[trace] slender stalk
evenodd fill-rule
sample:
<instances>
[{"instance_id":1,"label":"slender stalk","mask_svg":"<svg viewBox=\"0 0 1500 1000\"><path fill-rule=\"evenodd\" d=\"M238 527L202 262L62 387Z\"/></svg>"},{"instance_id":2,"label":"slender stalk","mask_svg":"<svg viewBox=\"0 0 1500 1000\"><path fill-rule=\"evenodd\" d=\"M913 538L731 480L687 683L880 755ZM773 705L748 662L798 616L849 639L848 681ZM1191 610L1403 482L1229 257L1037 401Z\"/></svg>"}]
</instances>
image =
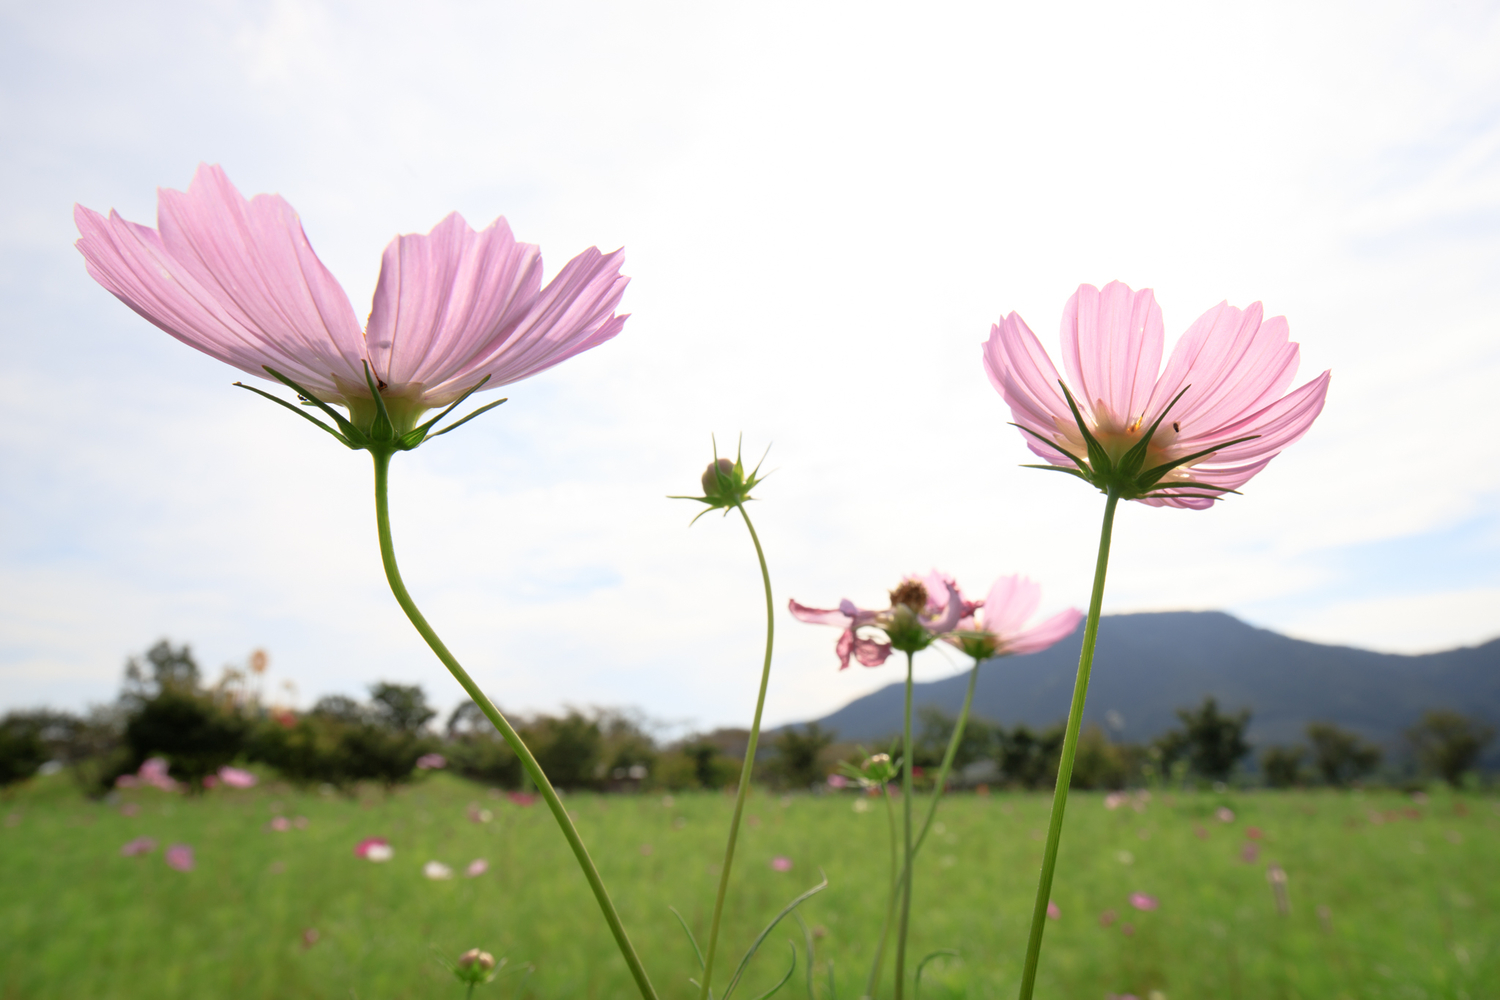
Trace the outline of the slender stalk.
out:
<instances>
[{"instance_id":1,"label":"slender stalk","mask_svg":"<svg viewBox=\"0 0 1500 1000\"><path fill-rule=\"evenodd\" d=\"M869 1000L873 997L883 965L884 954L890 927L895 917L899 880L896 819L888 786L882 786L881 790L885 805L888 822L889 864L890 878L886 911L877 947L861 1000Z\"/></svg>"},{"instance_id":2,"label":"slender stalk","mask_svg":"<svg viewBox=\"0 0 1500 1000\"><path fill-rule=\"evenodd\" d=\"M945 791L946 781L966 727L974 695L979 667L982 661L976 659L971 670L964 702L942 762L933 795L923 824L913 846L913 857L919 852L934 819L938 804ZM892 846L892 877L891 902L883 922L874 960L864 996L871 998L878 978L886 944L894 914L894 904L898 876L895 871L895 841L894 820L892 816L891 842Z\"/></svg>"},{"instance_id":3,"label":"slender stalk","mask_svg":"<svg viewBox=\"0 0 1500 1000\"><path fill-rule=\"evenodd\" d=\"M377 524L382 561L393 594L418 632L512 749L546 801L578 861L644 1000L657 1000L657 995L626 932L600 876L560 798L533 755L518 733L471 678L428 623L412 599L401 577L394 552L389 514L388 485L390 454L374 451Z\"/></svg>"},{"instance_id":4,"label":"slender stalk","mask_svg":"<svg viewBox=\"0 0 1500 1000\"><path fill-rule=\"evenodd\" d=\"M913 688L913 653L908 650L905 690L902 771L904 861L901 882L901 905L897 936L895 963L895 1000L903 1000L905 963L911 900L913 849L912 810L913 784L912 769L913 765L912 710Z\"/></svg>"},{"instance_id":5,"label":"slender stalk","mask_svg":"<svg viewBox=\"0 0 1500 1000\"><path fill-rule=\"evenodd\" d=\"M770 672L774 637L774 610L771 583L761 544L743 504L736 504L753 541L762 574L766 604L767 632L762 673L755 710L739 782L711 923L700 994L701 1000L708 1000L721 921L744 806L750 785Z\"/></svg>"},{"instance_id":6,"label":"slender stalk","mask_svg":"<svg viewBox=\"0 0 1500 1000\"><path fill-rule=\"evenodd\" d=\"M1097 635L1108 563L1113 520L1120 496L1112 489L1107 496L1092 592L1055 790L1036 899L1034 906L1019 996L1021 1000L1030 1000L1034 988L1062 825L1077 746Z\"/></svg>"}]
</instances>

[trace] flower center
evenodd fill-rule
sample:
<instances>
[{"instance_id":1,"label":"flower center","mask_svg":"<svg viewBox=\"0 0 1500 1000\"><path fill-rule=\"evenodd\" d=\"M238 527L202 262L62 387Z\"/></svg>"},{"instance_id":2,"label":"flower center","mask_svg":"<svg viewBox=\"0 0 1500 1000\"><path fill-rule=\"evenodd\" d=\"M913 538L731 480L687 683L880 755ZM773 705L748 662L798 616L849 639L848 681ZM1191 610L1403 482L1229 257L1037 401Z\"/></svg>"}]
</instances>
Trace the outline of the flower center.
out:
<instances>
[{"instance_id":1,"label":"flower center","mask_svg":"<svg viewBox=\"0 0 1500 1000\"><path fill-rule=\"evenodd\" d=\"M905 606L914 612L920 614L925 610L928 599L928 595L924 585L920 581L912 580L905 580L894 589L889 592L891 607Z\"/></svg>"}]
</instances>

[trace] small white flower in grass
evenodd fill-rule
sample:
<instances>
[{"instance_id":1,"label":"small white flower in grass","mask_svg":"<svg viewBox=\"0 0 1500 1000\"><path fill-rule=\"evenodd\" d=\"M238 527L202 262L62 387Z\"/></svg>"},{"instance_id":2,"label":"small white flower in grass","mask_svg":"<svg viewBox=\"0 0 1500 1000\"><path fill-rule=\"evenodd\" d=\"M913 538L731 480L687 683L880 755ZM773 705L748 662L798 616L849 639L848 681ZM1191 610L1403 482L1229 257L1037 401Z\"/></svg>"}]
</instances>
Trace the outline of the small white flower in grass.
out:
<instances>
[{"instance_id":1,"label":"small white flower in grass","mask_svg":"<svg viewBox=\"0 0 1500 1000\"><path fill-rule=\"evenodd\" d=\"M453 878L453 872L452 868L440 862L434 860L426 863L423 868L423 873L428 879L437 880L445 880Z\"/></svg>"}]
</instances>

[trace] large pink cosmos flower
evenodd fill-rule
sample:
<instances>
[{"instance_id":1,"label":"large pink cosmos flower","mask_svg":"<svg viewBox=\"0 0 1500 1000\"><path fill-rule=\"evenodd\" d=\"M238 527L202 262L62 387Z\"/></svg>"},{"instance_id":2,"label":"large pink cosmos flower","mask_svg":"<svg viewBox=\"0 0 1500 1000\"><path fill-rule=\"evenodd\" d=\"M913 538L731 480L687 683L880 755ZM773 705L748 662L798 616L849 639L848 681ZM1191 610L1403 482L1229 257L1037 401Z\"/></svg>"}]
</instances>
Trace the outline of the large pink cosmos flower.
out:
<instances>
[{"instance_id":1,"label":"large pink cosmos flower","mask_svg":"<svg viewBox=\"0 0 1500 1000\"><path fill-rule=\"evenodd\" d=\"M454 212L427 234L398 236L385 249L368 324L363 330L343 289L315 255L293 208L279 196L262 194L246 201L218 166L200 165L186 192L159 189L157 230L75 205L78 243L91 276L141 316L190 346L262 379L268 366L324 402L347 406L353 424L367 430L377 412L364 369L367 363L398 433L409 431L424 410L451 404L482 383L490 390L528 377L616 336L627 317L613 314L629 279L619 274L623 254L588 249L573 259L543 288L540 248L516 241L503 217L478 233Z\"/></svg>"},{"instance_id":2,"label":"large pink cosmos flower","mask_svg":"<svg viewBox=\"0 0 1500 1000\"><path fill-rule=\"evenodd\" d=\"M1164 338L1161 314L1151 290L1134 291L1118 281L1101 289L1082 284L1065 306L1061 334L1067 389L1034 334L1014 311L994 326L983 351L987 375L1006 401L1031 450L1055 467L1079 475L1102 489L1117 488L1121 497L1155 505L1202 509L1249 480L1306 432L1323 407L1329 372L1283 396L1295 376L1300 353L1283 316L1264 319L1260 302L1243 310L1221 303L1200 316L1179 340L1159 377Z\"/></svg>"},{"instance_id":3,"label":"large pink cosmos flower","mask_svg":"<svg viewBox=\"0 0 1500 1000\"><path fill-rule=\"evenodd\" d=\"M1025 627L1040 605L1040 586L1026 577L1014 575L998 578L982 602L963 601L965 612L954 631L943 637L945 641L961 649L976 660L1012 655L1023 655L1041 651L1072 634L1084 616L1079 610L1071 608L1058 613L1029 628ZM953 592L962 596L955 586Z\"/></svg>"},{"instance_id":4,"label":"large pink cosmos flower","mask_svg":"<svg viewBox=\"0 0 1500 1000\"><path fill-rule=\"evenodd\" d=\"M862 666L873 667L883 664L893 649L917 651L957 626L966 613L972 614L972 605L967 606L949 578L935 571L926 578L908 576L896 590L890 592L891 607L879 610L860 609L847 599L842 600L838 609L820 609L804 606L794 600L789 601L789 608L794 617L804 622L833 625L843 629L836 646L841 670L848 668L851 653ZM862 629L878 629L892 642L884 642L859 634Z\"/></svg>"}]
</instances>

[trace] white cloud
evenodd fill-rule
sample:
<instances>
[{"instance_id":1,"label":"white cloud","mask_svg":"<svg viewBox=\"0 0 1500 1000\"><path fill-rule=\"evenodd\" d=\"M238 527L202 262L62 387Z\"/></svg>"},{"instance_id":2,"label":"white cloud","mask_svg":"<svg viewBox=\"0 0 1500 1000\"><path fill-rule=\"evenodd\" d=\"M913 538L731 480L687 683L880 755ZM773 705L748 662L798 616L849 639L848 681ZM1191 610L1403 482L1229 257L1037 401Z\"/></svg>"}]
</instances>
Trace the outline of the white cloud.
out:
<instances>
[{"instance_id":1,"label":"white cloud","mask_svg":"<svg viewBox=\"0 0 1500 1000\"><path fill-rule=\"evenodd\" d=\"M397 463L396 532L409 582L431 616L501 703L523 709L620 702L713 724L747 718L759 661L762 598L744 530L662 498L690 489L707 458L708 433L772 449L758 522L783 601L875 600L901 573L942 565L978 591L999 573L1022 571L1042 581L1049 608L1086 602L1100 502L1085 489L1015 467L1029 458L979 367L978 344L1000 313L1017 309L1050 345L1063 301L1080 280L1155 286L1172 335L1213 302L1264 300L1304 345L1303 378L1334 368L1329 407L1313 431L1225 507L1208 515L1132 508L1122 516L1107 604L1114 611L1182 607L1277 608L1267 626L1391 649L1468 641L1493 627L1482 604L1464 599L1430 621L1394 615L1374 642L1333 562L1343 553L1471 520L1500 489L1488 408L1500 368L1495 267L1500 261L1499 16L1481 7L1376 6L1116 9L763 5L757 7L386 3L31 8L6 14L3 90L12 152L0 165L0 285L6 297L0 512L15 529L0 540L0 703L107 697L124 655L165 633L194 641L211 666L265 643L306 697L387 677L420 680L446 700L454 692L385 593L373 544L366 464L228 385L237 375L152 330L90 283L71 248L73 200L150 222L154 185L184 186L197 160L220 161L244 191L278 190L298 208L315 247L364 310L385 241L458 210L476 224L501 214L556 267L585 245L627 246L631 322L617 341L509 391L511 404ZM888 682L894 671L832 670L832 634L780 619L770 719L805 718Z\"/></svg>"}]
</instances>

